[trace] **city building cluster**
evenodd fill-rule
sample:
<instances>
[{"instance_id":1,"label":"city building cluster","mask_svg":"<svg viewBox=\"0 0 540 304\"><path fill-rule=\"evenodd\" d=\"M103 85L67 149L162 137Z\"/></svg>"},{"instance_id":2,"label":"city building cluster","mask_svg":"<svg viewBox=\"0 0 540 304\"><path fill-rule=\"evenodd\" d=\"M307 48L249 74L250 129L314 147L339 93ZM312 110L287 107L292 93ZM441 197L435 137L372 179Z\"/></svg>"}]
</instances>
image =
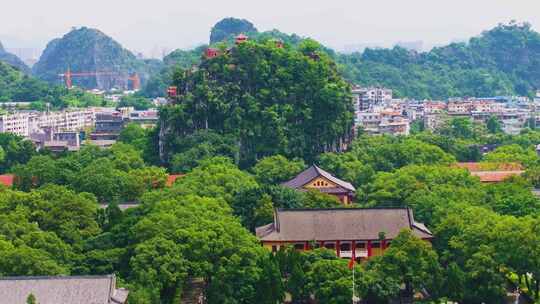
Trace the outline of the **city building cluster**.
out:
<instances>
[{"instance_id":1,"label":"city building cluster","mask_svg":"<svg viewBox=\"0 0 540 304\"><path fill-rule=\"evenodd\" d=\"M390 134L395 135L409 135L411 122L421 122L425 129L434 130L443 126L452 118L470 118L473 122L486 123L488 119L494 117L500 122L503 131L508 134L518 134L524 127L540 125L540 115L536 112L540 105L540 91L537 92L535 98L514 96L452 98L446 101L426 100L421 101L408 99L398 99L393 97L392 89L377 87L361 87L355 86L352 91L355 116L355 131L370 135Z\"/></svg>"},{"instance_id":2,"label":"city building cluster","mask_svg":"<svg viewBox=\"0 0 540 304\"><path fill-rule=\"evenodd\" d=\"M87 143L104 147L108 147L115 143L121 131L126 124L132 122L139 124L144 128L151 127L157 123L159 115L156 109L141 111L135 110L131 107L117 109L105 107L93 107L81 109L77 108L56 111L14 110L0 114L0 133L12 133L30 140L35 143L38 149L48 149L54 152L69 151L78 151L81 145Z\"/></svg>"}]
</instances>

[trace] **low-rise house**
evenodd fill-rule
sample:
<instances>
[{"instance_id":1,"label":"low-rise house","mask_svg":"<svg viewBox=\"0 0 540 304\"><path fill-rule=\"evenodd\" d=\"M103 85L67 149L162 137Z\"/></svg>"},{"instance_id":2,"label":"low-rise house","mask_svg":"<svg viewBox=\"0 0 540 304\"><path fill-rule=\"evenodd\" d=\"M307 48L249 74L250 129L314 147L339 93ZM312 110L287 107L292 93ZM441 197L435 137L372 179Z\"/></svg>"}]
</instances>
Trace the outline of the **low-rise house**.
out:
<instances>
[{"instance_id":1,"label":"low-rise house","mask_svg":"<svg viewBox=\"0 0 540 304\"><path fill-rule=\"evenodd\" d=\"M380 135L384 134L393 135L408 135L410 130L410 122L406 115L401 112L390 109L386 110L378 109L374 109L373 111L361 112L357 112L355 123L357 127L361 127L364 132L369 135Z\"/></svg>"},{"instance_id":2,"label":"low-rise house","mask_svg":"<svg viewBox=\"0 0 540 304\"><path fill-rule=\"evenodd\" d=\"M335 209L295 209L285 210L279 209L275 210L273 223L257 228L256 234L263 246L275 252L284 246L293 246L298 250L308 250L322 247L336 251L337 256L344 258L350 258L354 257L358 259L381 255L390 245L392 240L404 229L410 229L414 235L429 242L433 237L432 233L421 223L415 222L412 210L407 208L373 208L367 209L345 208Z\"/></svg>"},{"instance_id":3,"label":"low-rise house","mask_svg":"<svg viewBox=\"0 0 540 304\"><path fill-rule=\"evenodd\" d=\"M354 198L355 192L355 187L351 184L336 177L315 165L313 165L299 174L289 181L282 183L282 186L302 191L316 190L336 197L344 204L347 205L351 203Z\"/></svg>"},{"instance_id":4,"label":"low-rise house","mask_svg":"<svg viewBox=\"0 0 540 304\"><path fill-rule=\"evenodd\" d=\"M129 121L135 123L139 124L142 128L146 128L145 129L154 127L157 125L159 118L159 114L158 110L154 109L148 109L150 110L139 111L135 110L129 113Z\"/></svg>"},{"instance_id":5,"label":"low-rise house","mask_svg":"<svg viewBox=\"0 0 540 304\"><path fill-rule=\"evenodd\" d=\"M398 112L381 112L381 121L378 127L378 134L399 135L409 135L410 129L410 123L408 119Z\"/></svg>"},{"instance_id":6,"label":"low-rise house","mask_svg":"<svg viewBox=\"0 0 540 304\"><path fill-rule=\"evenodd\" d=\"M121 304L126 303L129 291L125 289L116 287L116 277L113 275L106 275L102 276L52 276L30 277L4 277L0 278L0 303L13 304L22 304L27 303L28 296L33 295L37 303L42 304Z\"/></svg>"},{"instance_id":7,"label":"low-rise house","mask_svg":"<svg viewBox=\"0 0 540 304\"><path fill-rule=\"evenodd\" d=\"M79 151L81 144L81 139L84 138L84 131L57 131L50 127L45 127L30 134L29 139L40 149L47 149L53 152L74 151Z\"/></svg>"},{"instance_id":8,"label":"low-rise house","mask_svg":"<svg viewBox=\"0 0 540 304\"><path fill-rule=\"evenodd\" d=\"M425 102L424 103L424 114L431 114L440 113L446 110L447 108L447 104L441 101L427 101Z\"/></svg>"},{"instance_id":9,"label":"low-rise house","mask_svg":"<svg viewBox=\"0 0 540 304\"><path fill-rule=\"evenodd\" d=\"M448 104L447 109L449 114L469 114L471 111L473 106L471 101L449 101Z\"/></svg>"}]
</instances>

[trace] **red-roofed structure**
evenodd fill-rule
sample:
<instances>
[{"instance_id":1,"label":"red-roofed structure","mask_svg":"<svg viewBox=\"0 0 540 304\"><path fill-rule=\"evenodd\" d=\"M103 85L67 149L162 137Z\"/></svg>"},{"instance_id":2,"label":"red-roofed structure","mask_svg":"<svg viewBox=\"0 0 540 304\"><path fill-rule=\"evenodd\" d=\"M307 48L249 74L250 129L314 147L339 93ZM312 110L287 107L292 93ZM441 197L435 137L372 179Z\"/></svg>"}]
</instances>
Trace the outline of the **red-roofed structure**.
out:
<instances>
[{"instance_id":1,"label":"red-roofed structure","mask_svg":"<svg viewBox=\"0 0 540 304\"><path fill-rule=\"evenodd\" d=\"M208 59L213 58L214 58L220 55L220 51L218 49L214 48L209 48L205 50L205 55Z\"/></svg>"},{"instance_id":2,"label":"red-roofed structure","mask_svg":"<svg viewBox=\"0 0 540 304\"><path fill-rule=\"evenodd\" d=\"M497 183L502 182L509 178L513 176L517 176L521 175L524 171L520 170L516 171L481 171L471 172L471 175L479 177L480 181L483 183Z\"/></svg>"},{"instance_id":3,"label":"red-roofed structure","mask_svg":"<svg viewBox=\"0 0 540 304\"><path fill-rule=\"evenodd\" d=\"M249 39L248 38L247 36L243 34L239 34L235 39L235 43L238 44L245 42Z\"/></svg>"},{"instance_id":4,"label":"red-roofed structure","mask_svg":"<svg viewBox=\"0 0 540 304\"><path fill-rule=\"evenodd\" d=\"M454 165L457 167L466 169L471 172L486 171L519 171L523 170L523 166L517 162L501 163L479 162L461 162Z\"/></svg>"},{"instance_id":5,"label":"red-roofed structure","mask_svg":"<svg viewBox=\"0 0 540 304\"><path fill-rule=\"evenodd\" d=\"M166 183L167 188L168 187L172 187L175 182L177 179L182 177L186 175L184 174L169 174Z\"/></svg>"},{"instance_id":6,"label":"red-roofed structure","mask_svg":"<svg viewBox=\"0 0 540 304\"><path fill-rule=\"evenodd\" d=\"M518 163L494 163L484 162L486 163L478 162L464 162L455 164L454 167L461 168L468 170L472 176L478 177L482 183L497 183L502 182L507 179L513 176L517 176L521 175L524 171L522 165Z\"/></svg>"},{"instance_id":7,"label":"red-roofed structure","mask_svg":"<svg viewBox=\"0 0 540 304\"><path fill-rule=\"evenodd\" d=\"M14 179L14 175L10 174L3 174L5 175L0 175L0 183L8 187L12 187L13 185Z\"/></svg>"}]
</instances>

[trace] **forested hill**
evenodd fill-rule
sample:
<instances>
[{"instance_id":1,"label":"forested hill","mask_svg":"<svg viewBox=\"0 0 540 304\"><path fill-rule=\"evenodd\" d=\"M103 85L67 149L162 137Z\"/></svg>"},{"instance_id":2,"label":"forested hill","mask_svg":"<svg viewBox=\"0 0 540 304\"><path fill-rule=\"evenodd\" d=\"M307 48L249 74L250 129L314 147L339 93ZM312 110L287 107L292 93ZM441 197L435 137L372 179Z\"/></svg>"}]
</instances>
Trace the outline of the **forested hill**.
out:
<instances>
[{"instance_id":1,"label":"forested hill","mask_svg":"<svg viewBox=\"0 0 540 304\"><path fill-rule=\"evenodd\" d=\"M148 74L156 68L136 58L136 56L110 37L95 29L83 27L71 31L61 38L52 40L47 46L40 59L33 68L34 74L40 78L49 82L58 83L59 79L58 74L64 73L68 68L73 72L113 72L125 75L122 77L100 76L96 77L74 78L74 84L85 87L92 87L109 88L113 86L121 86L124 81L126 81L125 76L132 73L138 73L140 77L144 79L148 78Z\"/></svg>"},{"instance_id":2,"label":"forested hill","mask_svg":"<svg viewBox=\"0 0 540 304\"><path fill-rule=\"evenodd\" d=\"M0 61L0 102L13 101L37 101L49 95L53 95L52 88L47 85L47 83L40 81L25 74L19 70L6 63Z\"/></svg>"},{"instance_id":3,"label":"forested hill","mask_svg":"<svg viewBox=\"0 0 540 304\"><path fill-rule=\"evenodd\" d=\"M366 49L363 53L343 54L339 55L342 73L351 81L365 85L381 85L394 89L398 96L406 96L420 99L429 98L445 98L455 96L489 96L514 94L529 95L540 88L540 34L532 30L529 24L502 24L471 39L466 43L454 43L443 47L435 48L429 52L419 53L398 47L391 49Z\"/></svg>"},{"instance_id":4,"label":"forested hill","mask_svg":"<svg viewBox=\"0 0 540 304\"><path fill-rule=\"evenodd\" d=\"M1 42L0 43L0 61L8 64L18 69L26 74L30 74L31 71L29 67L19 58L15 55L10 53L5 50Z\"/></svg>"},{"instance_id":5,"label":"forested hill","mask_svg":"<svg viewBox=\"0 0 540 304\"><path fill-rule=\"evenodd\" d=\"M292 157L301 157L310 161L320 152L338 150L350 139L353 120L350 87L337 72L334 61L321 50L319 44L311 40L305 40L297 48L281 47L274 42L259 43L252 40L234 47L228 52L214 58L205 59L197 69L185 74L181 69L173 74L173 83L178 89L179 96L174 105L164 107L160 114L163 131L162 138L162 155L164 160L185 152L183 140L188 141L207 136L207 132L219 134L220 140L234 142L229 154L243 166L249 165L262 157L279 153ZM212 144L210 149L215 149L223 144Z\"/></svg>"},{"instance_id":6,"label":"forested hill","mask_svg":"<svg viewBox=\"0 0 540 304\"><path fill-rule=\"evenodd\" d=\"M324 51L338 63L340 72L349 82L366 86L371 85L379 85L393 89L396 96L420 99L445 99L449 97L468 96L530 95L540 88L540 34L531 29L530 24L502 24L471 39L465 43L454 43L422 53L398 47L390 49L367 49L361 53L343 54L326 47ZM218 43L233 44L234 36L240 32L248 34L249 38L260 42L272 39L279 39L289 46L296 47L306 38L293 34L289 35L278 30L260 32L250 23L241 23L245 31L238 30L239 26L228 26L230 17L215 24L212 31L214 45ZM177 50L164 59L168 66L178 65L184 69L200 62L201 56L206 45L193 50ZM152 90L146 90L148 96L154 96L164 92L171 73L170 68L151 83ZM236 24L243 20L234 18Z\"/></svg>"}]
</instances>

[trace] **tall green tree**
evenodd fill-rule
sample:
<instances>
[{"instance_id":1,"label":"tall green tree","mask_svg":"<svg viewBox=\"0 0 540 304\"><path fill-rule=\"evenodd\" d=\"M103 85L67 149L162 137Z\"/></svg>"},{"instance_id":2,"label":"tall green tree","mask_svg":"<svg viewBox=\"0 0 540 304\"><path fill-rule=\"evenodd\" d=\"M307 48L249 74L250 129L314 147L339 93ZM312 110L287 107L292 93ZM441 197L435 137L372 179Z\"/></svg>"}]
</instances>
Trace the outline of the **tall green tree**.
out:
<instances>
[{"instance_id":1,"label":"tall green tree","mask_svg":"<svg viewBox=\"0 0 540 304\"><path fill-rule=\"evenodd\" d=\"M240 44L231 52L203 62L197 71L192 72L178 71L174 77L174 83L179 89L179 100L173 105L162 108L160 113L161 125L166 132L163 143L166 153L170 158L178 149L174 139L191 134L196 131L209 129L224 135L236 137L236 145L239 151L239 158L241 167L247 167L255 163L258 159L278 153L288 157L299 157L312 161L319 152L340 150L343 142L348 141L352 134L352 100L349 86L339 75L331 58L321 51L321 47L313 41L304 41L297 50L277 47L273 42L261 43L249 42Z\"/></svg>"}]
</instances>

